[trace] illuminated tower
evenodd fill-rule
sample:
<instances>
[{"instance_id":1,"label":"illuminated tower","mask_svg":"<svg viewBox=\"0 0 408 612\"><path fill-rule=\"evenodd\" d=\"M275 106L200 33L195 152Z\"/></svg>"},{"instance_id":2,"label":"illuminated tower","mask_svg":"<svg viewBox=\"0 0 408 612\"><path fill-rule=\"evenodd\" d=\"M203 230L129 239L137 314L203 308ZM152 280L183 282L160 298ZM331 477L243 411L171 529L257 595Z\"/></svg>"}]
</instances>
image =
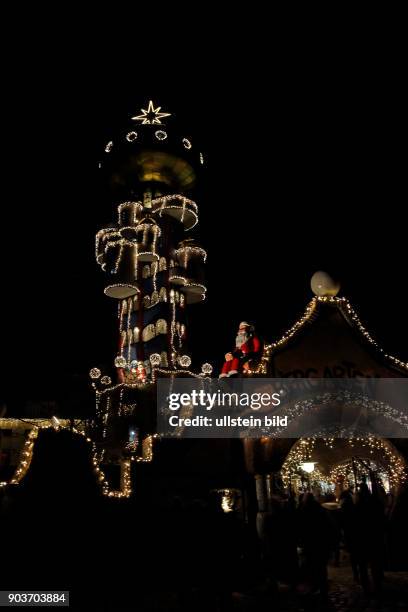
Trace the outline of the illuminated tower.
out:
<instances>
[{"instance_id":1,"label":"illuminated tower","mask_svg":"<svg viewBox=\"0 0 408 612\"><path fill-rule=\"evenodd\" d=\"M189 305L204 300L203 267L207 254L190 234L198 221L198 205L191 199L204 158L191 139L171 127L171 114L163 112L151 102L132 119L133 125L106 144L103 160L100 165L114 195L117 214L116 221L96 234L96 260L106 274L105 294L117 302L117 354L112 357L116 376L102 376L96 367L90 373L97 396L96 441L96 462L122 460L124 456L134 460L148 460L151 456L151 435L155 430L154 382L157 376L187 375L191 360L187 350L187 325L186 310Z\"/></svg>"}]
</instances>

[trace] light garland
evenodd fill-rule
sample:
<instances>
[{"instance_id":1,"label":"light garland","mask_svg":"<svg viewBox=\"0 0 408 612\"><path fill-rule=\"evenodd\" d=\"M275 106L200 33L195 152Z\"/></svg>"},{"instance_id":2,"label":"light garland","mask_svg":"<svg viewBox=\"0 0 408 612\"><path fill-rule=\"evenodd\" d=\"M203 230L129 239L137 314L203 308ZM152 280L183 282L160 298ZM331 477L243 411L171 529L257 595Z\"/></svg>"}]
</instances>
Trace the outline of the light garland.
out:
<instances>
[{"instance_id":1,"label":"light garland","mask_svg":"<svg viewBox=\"0 0 408 612\"><path fill-rule=\"evenodd\" d=\"M118 207L118 221L119 227L111 227L102 229L97 232L95 242L95 254L97 263L105 270L107 265L106 257L111 249L117 250L113 273L117 275L126 246L134 251L135 266L135 280L137 276L137 262L147 257L160 258L156 252L156 243L161 234L160 228L154 218L155 213L161 217L163 213L173 214L175 211L179 217L179 221L185 225L187 229L191 229L198 221L198 208L195 202L181 195L176 194L172 195L161 196L152 200L150 208L151 224L138 219L143 210L143 202L123 202ZM134 231L136 237L140 230L143 234L142 244L147 245L147 231L151 231L153 235L151 247L139 249L139 243L124 236L128 231ZM122 225L123 210L131 209L133 225ZM185 258L189 252L201 255L205 262L206 252L198 247L186 247Z\"/></svg>"},{"instance_id":2,"label":"light garland","mask_svg":"<svg viewBox=\"0 0 408 612\"><path fill-rule=\"evenodd\" d=\"M155 133L155 137L159 140L162 141L166 139L167 139L167 134L165 131L161 130L157 130Z\"/></svg>"},{"instance_id":3,"label":"light garland","mask_svg":"<svg viewBox=\"0 0 408 612\"><path fill-rule=\"evenodd\" d=\"M174 299L171 302L171 316L170 339L170 344L171 352L170 356L171 358L172 366L175 367L177 354L174 343L174 341L176 330L176 307ZM174 297L174 290L173 295Z\"/></svg>"},{"instance_id":4,"label":"light garland","mask_svg":"<svg viewBox=\"0 0 408 612\"><path fill-rule=\"evenodd\" d=\"M98 453L96 445L88 435L84 431L77 428L73 428L73 432L83 436L92 447L92 461L99 485L101 486L103 495L113 498L129 498L132 492L131 481L131 462L135 461L137 462L150 463L153 459L153 440L159 437L158 434L147 436L142 442L142 456L136 456L132 455L130 459L120 460L121 472L121 486L120 490L114 490L109 488L109 484L105 474L101 467L105 451Z\"/></svg>"},{"instance_id":5,"label":"light garland","mask_svg":"<svg viewBox=\"0 0 408 612\"><path fill-rule=\"evenodd\" d=\"M280 339L264 347L261 363L255 369L248 372L250 374L267 374L267 366L274 351L282 347L306 325L312 321L319 303L330 303L336 305L351 324L354 325L363 336L386 360L408 372L408 363L400 360L391 355L386 353L372 337L361 322L356 312L352 307L349 301L344 297L322 296L316 296L309 302L303 315L290 329L286 331Z\"/></svg>"},{"instance_id":6,"label":"light garland","mask_svg":"<svg viewBox=\"0 0 408 612\"><path fill-rule=\"evenodd\" d=\"M167 210L177 209L182 211L181 220L183 223L186 211L194 215L196 220L193 226L191 226L187 229L191 229L198 221L198 206L194 201L179 194L170 194L172 195L161 196L152 200L152 209L154 212L158 211L160 215Z\"/></svg>"},{"instance_id":7,"label":"light garland","mask_svg":"<svg viewBox=\"0 0 408 612\"><path fill-rule=\"evenodd\" d=\"M37 438L39 429L38 427L34 427L30 432L29 430L28 436L24 444L23 451L22 449L20 462L9 484L17 484L23 479L27 472L30 466L33 456L34 442Z\"/></svg>"},{"instance_id":8,"label":"light garland","mask_svg":"<svg viewBox=\"0 0 408 612\"><path fill-rule=\"evenodd\" d=\"M126 140L129 142L133 142L137 139L138 135L137 132L133 131L130 131L126 136Z\"/></svg>"},{"instance_id":9,"label":"light garland","mask_svg":"<svg viewBox=\"0 0 408 612\"><path fill-rule=\"evenodd\" d=\"M134 285L127 283L114 283L116 284L111 284L106 287L105 286L104 293L109 296L109 290L117 288L125 288L134 289L136 294L140 292L139 288L135 285Z\"/></svg>"},{"instance_id":10,"label":"light garland","mask_svg":"<svg viewBox=\"0 0 408 612\"><path fill-rule=\"evenodd\" d=\"M176 376L179 374L183 376L187 376L199 379L202 379L202 375L191 371L190 370L173 368L169 369L160 368L156 368L153 370L153 374L160 373L171 377ZM157 377L153 375L153 382L156 382Z\"/></svg>"},{"instance_id":11,"label":"light garland","mask_svg":"<svg viewBox=\"0 0 408 612\"><path fill-rule=\"evenodd\" d=\"M298 422L301 417L308 417L313 416L313 411L318 410L320 411L322 407L331 407L338 406L343 407L357 406L359 411L363 410L368 414L369 411L374 413L387 419L398 425L402 436L405 437L408 433L408 416L402 411L398 410L385 402L373 399L347 390L343 391L338 390L334 392L327 391L306 399L288 405L285 412L289 422ZM352 428L347 430L343 427L336 426L332 424L330 430L333 435L328 438L328 430L326 429L313 433L314 437L319 437L325 440L334 440L335 437L342 438L349 434L353 436L356 432ZM265 431L269 437L279 437L285 428L277 427L272 434L267 427Z\"/></svg>"},{"instance_id":12,"label":"light garland","mask_svg":"<svg viewBox=\"0 0 408 612\"><path fill-rule=\"evenodd\" d=\"M130 461L126 460L122 460L120 463L121 473L121 490L109 490L109 487L105 485L103 488L103 494L108 497L120 499L121 498L126 498L130 497L132 491L131 484L131 465Z\"/></svg>"},{"instance_id":13,"label":"light garland","mask_svg":"<svg viewBox=\"0 0 408 612\"><path fill-rule=\"evenodd\" d=\"M407 470L405 462L401 459L397 453L392 450L389 443L385 440L370 435L366 437L348 438L347 442L350 447L350 454L356 454L351 449L358 447L368 448L370 454L377 450L387 458L387 464L384 468L388 475L389 479L391 485L397 487L405 481L407 477ZM297 473L301 464L312 461L315 446L319 439L325 443L329 448L333 448L336 439L334 437L324 438L310 437L312 438L300 438L290 450L284 463L281 469L282 478L285 486L289 486L293 475ZM335 467L328 475L321 475L321 479L336 485L338 472Z\"/></svg>"},{"instance_id":14,"label":"light garland","mask_svg":"<svg viewBox=\"0 0 408 612\"><path fill-rule=\"evenodd\" d=\"M353 459L348 459L336 466L330 471L329 478L330 482L339 485L354 483L355 484L357 472L359 479L368 479L373 471L376 475L376 477L383 481L386 479L388 486L395 484L390 481L388 473L384 465L380 462L370 459L363 463L358 456Z\"/></svg>"},{"instance_id":15,"label":"light garland","mask_svg":"<svg viewBox=\"0 0 408 612\"><path fill-rule=\"evenodd\" d=\"M154 258L158 262L160 258L157 252L157 241L161 234L161 230L155 219L150 217L139 221L133 226L126 225L119 228L107 228L99 231L96 236L95 246L96 258L97 263L105 270L107 265L107 258L112 250L116 253L114 266L112 272L113 274L117 274L121 265L123 256L128 253L127 248L133 252L134 264L134 279L137 279L138 262L145 261L150 261ZM157 266L155 266L153 273L155 279L157 270ZM152 238L149 240L149 234Z\"/></svg>"},{"instance_id":16,"label":"light garland","mask_svg":"<svg viewBox=\"0 0 408 612\"><path fill-rule=\"evenodd\" d=\"M198 288L202 290L204 294L207 290L206 288L203 284L194 282L192 281L188 281L183 285L183 289L188 288L194 288L194 289ZM202 298L205 299L205 297Z\"/></svg>"},{"instance_id":17,"label":"light garland","mask_svg":"<svg viewBox=\"0 0 408 612\"><path fill-rule=\"evenodd\" d=\"M95 257L99 265L101 263L99 258L103 258L103 254L100 253L100 243L101 241L104 237L106 233L110 232L114 232L117 228L104 228L98 231L95 238Z\"/></svg>"},{"instance_id":18,"label":"light garland","mask_svg":"<svg viewBox=\"0 0 408 612\"><path fill-rule=\"evenodd\" d=\"M189 290L193 289L195 293L197 290L201 290L201 299L205 301L205 295L207 290L205 286L201 283L195 282L192 280L187 279L187 278L176 273L177 274L169 274L169 281L175 284L180 286L184 290L188 289L187 293L193 293Z\"/></svg>"},{"instance_id":19,"label":"light garland","mask_svg":"<svg viewBox=\"0 0 408 612\"><path fill-rule=\"evenodd\" d=\"M126 326L128 345L127 358L127 362L129 365L131 358L131 348L133 333L131 329L130 330L131 312L131 300L128 300L127 309L127 322Z\"/></svg>"},{"instance_id":20,"label":"light garland","mask_svg":"<svg viewBox=\"0 0 408 612\"><path fill-rule=\"evenodd\" d=\"M41 429L55 428L52 419L31 419L28 421L17 419L8 419L0 418L0 429L7 429L28 431L27 437L20 452L20 458L13 475L9 481L0 481L0 488L10 485L15 485L19 484L26 474L31 464L33 455L35 442ZM70 426L70 420L60 419L58 421L60 428L65 428Z\"/></svg>"},{"instance_id":21,"label":"light garland","mask_svg":"<svg viewBox=\"0 0 408 612\"><path fill-rule=\"evenodd\" d=\"M205 264L207 257L207 252L203 248L196 246L192 246L186 245L182 246L175 250L175 254L177 257L182 256L183 258L182 262L182 266L187 270L189 257L192 253L192 255L201 256Z\"/></svg>"},{"instance_id":22,"label":"light garland","mask_svg":"<svg viewBox=\"0 0 408 612\"><path fill-rule=\"evenodd\" d=\"M127 383L121 382L115 384L110 387L100 389L96 390L97 396L102 396L109 392L109 393L117 389L125 388L126 389L140 389L141 385L136 383ZM152 382L148 380L141 386L146 387L151 386ZM100 398L97 398L98 402Z\"/></svg>"},{"instance_id":23,"label":"light garland","mask_svg":"<svg viewBox=\"0 0 408 612\"><path fill-rule=\"evenodd\" d=\"M118 215L118 225L122 226L122 213L124 209L132 209L132 224L136 225L138 218L138 214L143 212L143 206L142 202L138 201L126 201L119 204L117 209ZM114 231L114 228L107 228L106 232L107 231Z\"/></svg>"}]
</instances>

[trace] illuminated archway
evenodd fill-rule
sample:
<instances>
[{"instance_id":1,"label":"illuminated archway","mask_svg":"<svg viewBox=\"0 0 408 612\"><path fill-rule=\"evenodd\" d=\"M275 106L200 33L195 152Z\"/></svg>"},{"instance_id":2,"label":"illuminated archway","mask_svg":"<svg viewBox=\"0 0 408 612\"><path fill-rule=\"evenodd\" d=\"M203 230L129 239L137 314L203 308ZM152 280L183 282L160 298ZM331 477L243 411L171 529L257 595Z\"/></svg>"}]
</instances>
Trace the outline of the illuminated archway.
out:
<instances>
[{"instance_id":1,"label":"illuminated archway","mask_svg":"<svg viewBox=\"0 0 408 612\"><path fill-rule=\"evenodd\" d=\"M292 487L294 483L307 482L308 486L318 483L329 486L334 490L335 487L347 488L350 483L350 469L352 473L355 486L358 479L368 478L371 473L375 473L385 488L397 490L407 478L407 464L390 440L371 436L351 438L319 437L300 438L292 446L282 466L282 478L286 487ZM304 468L307 463L313 464L313 469L306 472Z\"/></svg>"}]
</instances>

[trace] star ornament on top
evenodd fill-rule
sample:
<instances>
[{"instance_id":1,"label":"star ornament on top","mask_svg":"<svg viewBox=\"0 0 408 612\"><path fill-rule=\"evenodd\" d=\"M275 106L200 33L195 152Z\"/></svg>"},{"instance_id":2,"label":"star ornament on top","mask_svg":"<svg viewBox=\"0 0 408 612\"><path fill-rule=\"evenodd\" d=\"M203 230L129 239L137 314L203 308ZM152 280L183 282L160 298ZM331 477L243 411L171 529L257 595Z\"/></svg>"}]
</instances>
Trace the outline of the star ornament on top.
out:
<instances>
[{"instance_id":1,"label":"star ornament on top","mask_svg":"<svg viewBox=\"0 0 408 612\"><path fill-rule=\"evenodd\" d=\"M161 105L155 108L153 103L150 99L147 109L141 109L142 114L132 117L132 121L133 120L141 121L143 125L162 125L161 119L169 116L172 114L168 113L161 112Z\"/></svg>"}]
</instances>

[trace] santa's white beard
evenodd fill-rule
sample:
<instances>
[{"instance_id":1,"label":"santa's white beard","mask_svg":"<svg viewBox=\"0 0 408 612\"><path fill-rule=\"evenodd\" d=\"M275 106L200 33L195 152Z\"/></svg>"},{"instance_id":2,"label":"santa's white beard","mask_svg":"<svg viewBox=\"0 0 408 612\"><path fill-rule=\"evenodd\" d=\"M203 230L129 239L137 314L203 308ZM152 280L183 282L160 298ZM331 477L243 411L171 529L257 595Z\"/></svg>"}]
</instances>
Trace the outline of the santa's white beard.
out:
<instances>
[{"instance_id":1,"label":"santa's white beard","mask_svg":"<svg viewBox=\"0 0 408 612\"><path fill-rule=\"evenodd\" d=\"M241 348L242 345L246 342L248 338L248 334L244 332L243 333L239 333L236 337L236 348Z\"/></svg>"}]
</instances>

